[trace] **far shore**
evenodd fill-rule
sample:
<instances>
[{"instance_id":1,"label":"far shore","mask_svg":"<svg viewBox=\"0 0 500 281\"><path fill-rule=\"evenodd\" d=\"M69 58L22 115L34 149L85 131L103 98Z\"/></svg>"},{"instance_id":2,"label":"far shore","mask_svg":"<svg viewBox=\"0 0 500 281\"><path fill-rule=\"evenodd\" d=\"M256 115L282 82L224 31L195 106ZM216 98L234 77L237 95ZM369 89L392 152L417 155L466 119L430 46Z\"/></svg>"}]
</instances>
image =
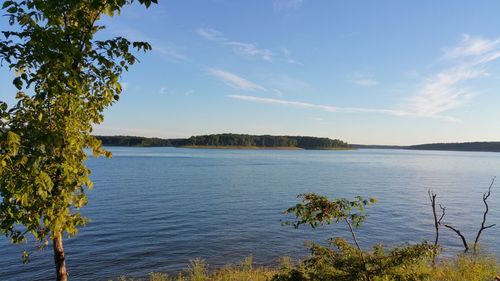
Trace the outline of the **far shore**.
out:
<instances>
[{"instance_id":1,"label":"far shore","mask_svg":"<svg viewBox=\"0 0 500 281\"><path fill-rule=\"evenodd\" d=\"M213 146L193 145L190 145L186 146L180 146L179 148L203 149L228 149L249 150L352 150L355 148L344 148L338 147L326 148L322 148L306 149L298 147L272 147L250 146Z\"/></svg>"},{"instance_id":2,"label":"far shore","mask_svg":"<svg viewBox=\"0 0 500 281\"><path fill-rule=\"evenodd\" d=\"M230 149L249 150L304 150L303 148L295 147L269 147L249 146L214 146L194 145L189 145L185 146L181 146L177 148L181 148L202 149Z\"/></svg>"}]
</instances>

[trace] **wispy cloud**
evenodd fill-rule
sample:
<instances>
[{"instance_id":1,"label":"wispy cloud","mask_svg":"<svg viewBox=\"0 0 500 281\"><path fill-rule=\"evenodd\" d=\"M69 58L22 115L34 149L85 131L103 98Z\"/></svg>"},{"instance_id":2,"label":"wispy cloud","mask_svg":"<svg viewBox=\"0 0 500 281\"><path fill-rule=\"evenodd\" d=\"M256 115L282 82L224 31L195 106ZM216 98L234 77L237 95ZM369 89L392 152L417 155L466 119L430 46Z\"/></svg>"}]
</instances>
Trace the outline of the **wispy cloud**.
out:
<instances>
[{"instance_id":1,"label":"wispy cloud","mask_svg":"<svg viewBox=\"0 0 500 281\"><path fill-rule=\"evenodd\" d=\"M373 87L379 84L379 81L378 81L370 76L365 74L357 73L352 74L348 75L348 81L357 85L364 87Z\"/></svg>"},{"instance_id":2,"label":"wispy cloud","mask_svg":"<svg viewBox=\"0 0 500 281\"><path fill-rule=\"evenodd\" d=\"M289 56L292 54L288 51L283 57L271 50L264 48L260 48L257 44L232 40L227 37L221 32L215 29L211 28L199 28L194 31L205 40L216 42L229 47L233 50L233 52L239 55L250 57L255 57L267 61L281 60L290 63L298 64L299 63Z\"/></svg>"},{"instance_id":3,"label":"wispy cloud","mask_svg":"<svg viewBox=\"0 0 500 281\"><path fill-rule=\"evenodd\" d=\"M453 59L466 57L473 56L480 56L492 52L497 52L500 44L500 39L491 40L480 37L473 37L469 35L465 34L462 39L460 43L456 46L451 48L445 48L444 51L443 59Z\"/></svg>"},{"instance_id":4,"label":"wispy cloud","mask_svg":"<svg viewBox=\"0 0 500 281\"><path fill-rule=\"evenodd\" d=\"M289 10L293 10L297 9L301 7L304 1L302 0L274 0L273 3L273 8L274 10L279 12Z\"/></svg>"},{"instance_id":5,"label":"wispy cloud","mask_svg":"<svg viewBox=\"0 0 500 281\"><path fill-rule=\"evenodd\" d=\"M269 98L265 98L253 96L243 95L229 95L226 97L233 99L242 101L258 103L263 104L268 104L285 106L306 109L317 109L328 112L347 113L360 113L364 112L371 113L377 113L393 115L398 116L407 116L411 114L404 111L397 110L364 108L348 107L339 107L330 105L316 104L311 103Z\"/></svg>"},{"instance_id":6,"label":"wispy cloud","mask_svg":"<svg viewBox=\"0 0 500 281\"><path fill-rule=\"evenodd\" d=\"M211 41L217 42L227 46L230 46L236 54L254 57L258 57L264 60L269 61L273 61L274 54L271 50L260 48L255 44L251 43L241 42L228 39L230 38L225 37L223 33L219 31L212 28L199 28L195 30L198 35L206 40Z\"/></svg>"},{"instance_id":7,"label":"wispy cloud","mask_svg":"<svg viewBox=\"0 0 500 281\"><path fill-rule=\"evenodd\" d=\"M178 48L170 46L158 44L156 43L152 43L152 47L153 51L159 54L164 58L170 61L180 61L189 62L190 60L186 55L181 52Z\"/></svg>"},{"instance_id":8,"label":"wispy cloud","mask_svg":"<svg viewBox=\"0 0 500 281\"><path fill-rule=\"evenodd\" d=\"M159 94L164 95L169 94L168 89L165 87L161 87L158 92Z\"/></svg>"},{"instance_id":9,"label":"wispy cloud","mask_svg":"<svg viewBox=\"0 0 500 281\"><path fill-rule=\"evenodd\" d=\"M132 41L145 41L150 43L152 47L152 51L158 54L162 58L171 62L191 62L190 58L181 51L180 48L169 43L160 42L156 40L133 28L121 26L114 26L111 29L113 34L119 36L124 36Z\"/></svg>"},{"instance_id":10,"label":"wispy cloud","mask_svg":"<svg viewBox=\"0 0 500 281\"><path fill-rule=\"evenodd\" d=\"M210 28L198 28L197 30L196 28L196 33L203 38L210 41L218 41L222 42L227 41L229 40L220 32L214 29Z\"/></svg>"},{"instance_id":11,"label":"wispy cloud","mask_svg":"<svg viewBox=\"0 0 500 281\"><path fill-rule=\"evenodd\" d=\"M287 48L282 48L283 56L285 61L291 64L295 64L302 65L302 63L298 61L293 58L292 57L292 52Z\"/></svg>"},{"instance_id":12,"label":"wispy cloud","mask_svg":"<svg viewBox=\"0 0 500 281\"><path fill-rule=\"evenodd\" d=\"M354 83L361 86L366 87L372 87L377 85L380 83L377 80L368 78L361 78L363 79L358 79L350 80Z\"/></svg>"},{"instance_id":13,"label":"wispy cloud","mask_svg":"<svg viewBox=\"0 0 500 281\"><path fill-rule=\"evenodd\" d=\"M448 121L460 121L455 118L444 114L449 111L468 103L478 92L466 84L472 80L489 76L487 66L500 58L500 39L488 39L464 35L463 39L454 47L444 49L444 55L438 60L446 66L441 70L432 75L427 76L418 86L416 91L406 100L406 104L393 109L366 108L356 107L339 107L331 105L317 104L281 99L264 98L255 96L239 95L230 95L229 98L242 101L307 109L315 109L328 112L351 113L373 113L400 116L436 118ZM348 80L362 86L369 87L377 85L378 81L367 76L355 75Z\"/></svg>"},{"instance_id":14,"label":"wispy cloud","mask_svg":"<svg viewBox=\"0 0 500 281\"><path fill-rule=\"evenodd\" d=\"M424 80L415 94L408 99L409 105L416 114L422 116L433 116L457 108L466 104L475 96L477 95L477 91L467 86L466 83L474 79L488 76L487 67L488 64L500 58L500 39L488 39L464 35L462 39L457 46L445 49L441 61L447 63L449 66Z\"/></svg>"},{"instance_id":15,"label":"wispy cloud","mask_svg":"<svg viewBox=\"0 0 500 281\"><path fill-rule=\"evenodd\" d=\"M267 91L265 88L241 77L227 71L211 68L207 70L209 74L219 79L229 86L237 89L248 90L254 90Z\"/></svg>"}]
</instances>

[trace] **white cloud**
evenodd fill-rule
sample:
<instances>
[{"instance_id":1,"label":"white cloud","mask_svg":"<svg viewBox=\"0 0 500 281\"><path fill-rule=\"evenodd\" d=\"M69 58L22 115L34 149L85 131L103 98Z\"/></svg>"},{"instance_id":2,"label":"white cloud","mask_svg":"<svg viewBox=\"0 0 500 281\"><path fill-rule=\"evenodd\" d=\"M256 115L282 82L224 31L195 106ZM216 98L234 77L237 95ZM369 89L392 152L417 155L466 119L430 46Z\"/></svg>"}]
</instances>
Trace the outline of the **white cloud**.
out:
<instances>
[{"instance_id":1,"label":"white cloud","mask_svg":"<svg viewBox=\"0 0 500 281\"><path fill-rule=\"evenodd\" d=\"M274 10L279 12L289 10L293 10L297 9L301 7L304 1L302 0L274 0L273 5Z\"/></svg>"},{"instance_id":2,"label":"white cloud","mask_svg":"<svg viewBox=\"0 0 500 281\"><path fill-rule=\"evenodd\" d=\"M284 60L285 61L291 64L294 64L301 65L303 64L299 62L291 57L292 53L288 48L282 48L282 49Z\"/></svg>"},{"instance_id":3,"label":"white cloud","mask_svg":"<svg viewBox=\"0 0 500 281\"><path fill-rule=\"evenodd\" d=\"M282 97L283 96L283 92L277 89L272 89L274 93L276 93L277 96Z\"/></svg>"},{"instance_id":4,"label":"white cloud","mask_svg":"<svg viewBox=\"0 0 500 281\"><path fill-rule=\"evenodd\" d=\"M421 116L432 116L457 108L466 104L477 94L477 91L464 85L471 80L488 76L486 68L488 63L492 62L500 58L500 39L495 39L491 40L478 37L472 37L468 35L464 35L464 37L458 45L454 47L445 49L444 54L441 59L446 61L450 66L425 79L415 94L408 99L410 110Z\"/></svg>"},{"instance_id":5,"label":"white cloud","mask_svg":"<svg viewBox=\"0 0 500 281\"><path fill-rule=\"evenodd\" d=\"M168 94L168 89L165 87L161 87L158 92L159 94L163 95Z\"/></svg>"},{"instance_id":6,"label":"white cloud","mask_svg":"<svg viewBox=\"0 0 500 281\"><path fill-rule=\"evenodd\" d=\"M157 53L161 55L164 58L170 61L176 61L176 62L180 61L189 62L190 60L187 56L180 52L177 48L170 46L164 45L152 44L152 50Z\"/></svg>"},{"instance_id":7,"label":"white cloud","mask_svg":"<svg viewBox=\"0 0 500 281\"><path fill-rule=\"evenodd\" d=\"M210 28L198 28L197 30L196 28L196 33L203 38L207 40L214 41L227 41L228 39L224 37L224 35L220 32L214 29Z\"/></svg>"},{"instance_id":8,"label":"white cloud","mask_svg":"<svg viewBox=\"0 0 500 281\"><path fill-rule=\"evenodd\" d=\"M368 78L361 78L359 79L355 79L351 80L351 82L361 86L368 87L372 87L378 85L379 83L377 80Z\"/></svg>"},{"instance_id":9,"label":"white cloud","mask_svg":"<svg viewBox=\"0 0 500 281\"><path fill-rule=\"evenodd\" d=\"M456 46L451 48L445 48L444 51L443 59L453 59L474 56L479 56L493 51L497 51L500 44L500 39L492 40L485 39L481 37L472 37L466 33L460 43Z\"/></svg>"},{"instance_id":10,"label":"white cloud","mask_svg":"<svg viewBox=\"0 0 500 281\"><path fill-rule=\"evenodd\" d=\"M259 58L266 61L273 61L276 59L281 61L285 61L292 64L301 64L294 59L290 57L291 53L288 49L284 48L283 51L283 57L269 49L257 47L257 44L251 43L232 40L228 38L221 32L215 29L211 28L199 28L194 31L205 40L217 42L223 45L231 48L233 52L239 55L250 57L254 57Z\"/></svg>"},{"instance_id":11,"label":"white cloud","mask_svg":"<svg viewBox=\"0 0 500 281\"><path fill-rule=\"evenodd\" d=\"M253 96L241 95L228 95L229 98L244 101L265 104L271 104L292 107L307 109L317 109L328 112L349 113L360 113L362 112L387 114L399 116L406 116L411 115L410 113L398 110L380 109L365 108L347 107L340 107L329 105L316 104L279 99L265 98Z\"/></svg>"},{"instance_id":12,"label":"white cloud","mask_svg":"<svg viewBox=\"0 0 500 281\"><path fill-rule=\"evenodd\" d=\"M456 119L451 117L439 115L435 115L423 116L418 114L414 112L395 109L360 108L356 107L339 107L330 105L318 104L286 100L281 99L265 98L253 96L243 95L227 95L227 97L233 99L248 102L258 103L262 104L275 105L298 108L305 109L314 109L323 111L327 112L340 113L367 113L382 114L394 116L405 117L403 116L412 117L427 117L439 119L454 122L459 121Z\"/></svg>"},{"instance_id":13,"label":"white cloud","mask_svg":"<svg viewBox=\"0 0 500 281\"><path fill-rule=\"evenodd\" d=\"M124 36L132 41L142 41L149 42L152 47L152 51L156 53L166 60L175 62L179 62L181 61L186 62L190 62L190 58L181 52L179 48L169 43L159 42L153 38L149 37L143 33L136 30L136 29L128 27L117 27L110 29L118 36Z\"/></svg>"},{"instance_id":14,"label":"white cloud","mask_svg":"<svg viewBox=\"0 0 500 281\"><path fill-rule=\"evenodd\" d=\"M227 85L234 88L238 89L247 90L254 90L267 91L265 88L250 81L231 73L223 70L211 68L207 70L209 74L221 80Z\"/></svg>"},{"instance_id":15,"label":"white cloud","mask_svg":"<svg viewBox=\"0 0 500 281\"><path fill-rule=\"evenodd\" d=\"M328 112L347 113L371 113L398 116L434 118L455 122L460 120L442 114L448 111L455 109L467 103L477 94L476 90L467 87L466 82L488 76L487 65L500 58L500 39L488 39L472 37L467 35L457 46L447 49L441 60L446 59L447 67L423 80L415 92L407 100L407 104L401 107L390 109L347 107L341 107L280 99L266 98L244 95L229 95L228 98L246 102L283 106L306 109L314 109ZM351 76L349 81L366 87L378 85L378 81L363 75L357 74ZM272 89L281 96L283 92ZM289 51L283 48L285 54Z\"/></svg>"},{"instance_id":16,"label":"white cloud","mask_svg":"<svg viewBox=\"0 0 500 281\"><path fill-rule=\"evenodd\" d=\"M272 61L272 60L274 56L273 52L267 49L261 49L256 46L256 45L249 43L245 43L233 41L232 41L224 43L227 45L232 46L234 51L238 54L246 55L247 56L254 56L262 58L264 60L268 61Z\"/></svg>"},{"instance_id":17,"label":"white cloud","mask_svg":"<svg viewBox=\"0 0 500 281\"><path fill-rule=\"evenodd\" d=\"M356 73L348 75L348 79L350 82L363 87L373 87L379 84L379 82L375 79L372 78L368 75L359 73Z\"/></svg>"},{"instance_id":18,"label":"white cloud","mask_svg":"<svg viewBox=\"0 0 500 281\"><path fill-rule=\"evenodd\" d=\"M324 119L320 117L311 117L308 119L319 122L321 121L324 121Z\"/></svg>"}]
</instances>

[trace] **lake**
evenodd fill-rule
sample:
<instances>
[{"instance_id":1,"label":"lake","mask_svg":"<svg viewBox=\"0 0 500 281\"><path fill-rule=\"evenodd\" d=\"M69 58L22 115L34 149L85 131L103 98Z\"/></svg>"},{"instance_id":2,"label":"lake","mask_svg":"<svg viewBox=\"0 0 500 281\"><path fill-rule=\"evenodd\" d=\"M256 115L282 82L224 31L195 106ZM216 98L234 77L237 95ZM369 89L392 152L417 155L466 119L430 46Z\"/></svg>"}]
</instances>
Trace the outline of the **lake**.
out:
<instances>
[{"instance_id":1,"label":"lake","mask_svg":"<svg viewBox=\"0 0 500 281\"><path fill-rule=\"evenodd\" d=\"M281 256L305 257L308 252L303 243L309 240L322 242L334 235L347 235L343 225L323 227L315 230L306 227L297 230L282 224L284 210L298 202L297 194L308 192L314 192L332 197L351 197L358 195L377 198L380 202L367 209L367 221L358 231L359 240L365 248L377 243L396 245L406 242L414 243L434 238L433 218L427 192L429 188L438 193L439 202L448 208L444 221L459 228L471 242L480 225L484 208L481 196L487 189L493 176L500 175L500 153L390 150L317 151L253 150L216 150L169 148L134 148L112 147L113 159L88 159L95 187L89 194L89 204L82 211L92 221L81 229L78 236L65 240L69 275L71 280L106 280L120 276L143 277L152 271L177 272L186 268L191 258L205 258L212 268L229 263L237 263L251 254L257 264L275 265ZM20 260L22 250L27 246L9 245L5 237L0 239L0 280L53 280L55 275L51 247L33 254L31 263L23 265ZM500 226L483 231L483 248L500 256ZM500 183L494 186L490 202L489 223L500 223ZM454 233L442 228L441 242L449 255L461 250L461 242ZM34 249L33 244L28 244L28 249Z\"/></svg>"}]
</instances>

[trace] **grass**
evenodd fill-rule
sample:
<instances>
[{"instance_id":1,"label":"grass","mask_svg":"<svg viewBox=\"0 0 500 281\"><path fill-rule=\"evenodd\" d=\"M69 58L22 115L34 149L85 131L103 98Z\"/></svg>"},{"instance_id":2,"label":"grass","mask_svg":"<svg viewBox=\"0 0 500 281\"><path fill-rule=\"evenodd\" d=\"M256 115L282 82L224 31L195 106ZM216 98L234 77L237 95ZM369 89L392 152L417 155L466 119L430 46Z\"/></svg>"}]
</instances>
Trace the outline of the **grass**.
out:
<instances>
[{"instance_id":1,"label":"grass","mask_svg":"<svg viewBox=\"0 0 500 281\"><path fill-rule=\"evenodd\" d=\"M170 276L165 273L150 273L147 279L129 279L124 276L120 277L117 281L197 281L267 281L272 279L272 278L278 271L277 269L258 267L253 264L253 257L248 257L238 265L228 265L222 268L213 271L209 271L209 266L204 260L198 259L192 260L187 270L175 276Z\"/></svg>"},{"instance_id":2,"label":"grass","mask_svg":"<svg viewBox=\"0 0 500 281\"><path fill-rule=\"evenodd\" d=\"M170 276L165 273L150 273L146 279L129 279L123 276L116 281L271 281L274 275L285 270L289 270L293 267L293 263L290 258L283 258L281 264L278 268L264 267L258 267L254 266L252 256L244 260L240 265L229 265L216 270L209 270L209 266L204 260L198 259L192 260L187 270L175 276ZM411 280L446 281L494 281L500 273L499 265L494 257L486 255L481 255L473 257L469 255L459 255L454 258L441 259L433 268L430 263L426 264L419 264L406 269L416 273L420 273L430 276L424 279L416 278ZM390 281L384 278L373 280L376 281ZM330 280L314 280L317 281L332 281Z\"/></svg>"},{"instance_id":3,"label":"grass","mask_svg":"<svg viewBox=\"0 0 500 281\"><path fill-rule=\"evenodd\" d=\"M486 281L495 280L495 277L499 278L498 274L500 274L499 265L494 257L483 255L477 256L473 258L467 255L460 255L452 259L447 259L440 261L438 265L432 272L433 280L440 281L452 281L456 280L479 281Z\"/></svg>"}]
</instances>

